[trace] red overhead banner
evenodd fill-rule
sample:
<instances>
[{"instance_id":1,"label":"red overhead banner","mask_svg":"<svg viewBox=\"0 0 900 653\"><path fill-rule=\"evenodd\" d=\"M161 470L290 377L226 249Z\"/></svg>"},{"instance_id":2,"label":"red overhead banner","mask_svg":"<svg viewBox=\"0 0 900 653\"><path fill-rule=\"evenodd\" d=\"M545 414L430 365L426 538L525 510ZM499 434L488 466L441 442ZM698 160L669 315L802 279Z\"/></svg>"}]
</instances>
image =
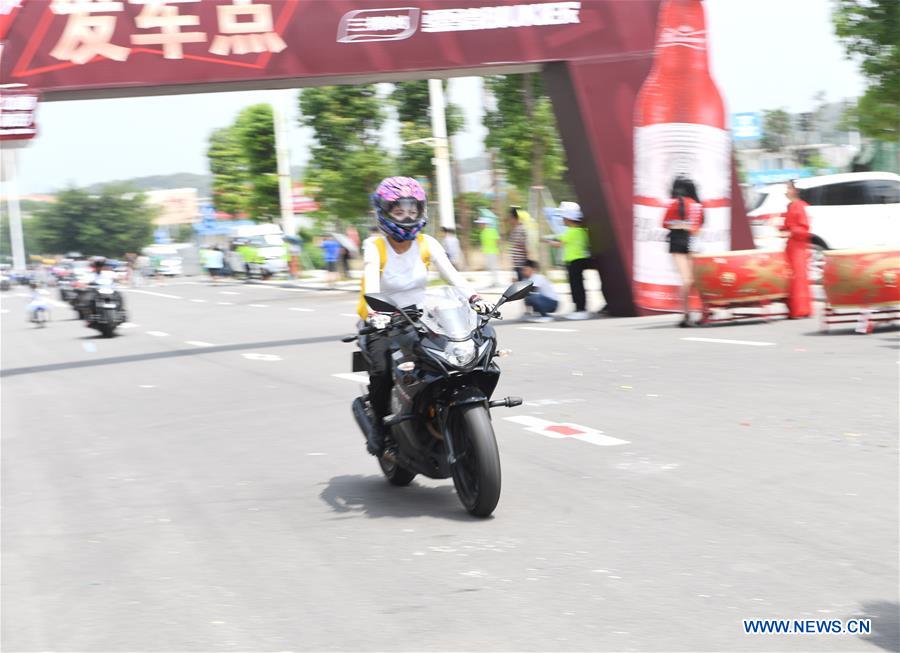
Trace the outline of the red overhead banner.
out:
<instances>
[{"instance_id":1,"label":"red overhead banner","mask_svg":"<svg viewBox=\"0 0 900 653\"><path fill-rule=\"evenodd\" d=\"M658 0L564 0L555 2L514 0L383 2L379 0L59 0L22 0L12 11L0 68L0 83L24 83L42 90L48 99L67 92L96 91L93 98L130 88L146 93L147 87L188 85L306 78L496 67L607 56L623 58L650 55Z\"/></svg>"},{"instance_id":2,"label":"red overhead banner","mask_svg":"<svg viewBox=\"0 0 900 653\"><path fill-rule=\"evenodd\" d=\"M590 232L592 251L602 278L604 293L614 315L633 314L634 188L635 100L651 69L661 0L222 0L0 0L0 85L23 84L42 93L45 100L74 99L369 82L471 74L540 71L553 104L577 199L581 204ZM731 214L725 212L717 231L735 250L753 246L727 151L698 183L715 209L731 194ZM706 27L684 21L700 12L700 0L666 0L666 20L672 21L674 32L656 46L696 49ZM677 169L664 166L660 188ZM668 122L697 122L694 114ZM684 142L684 153L691 154L692 143Z\"/></svg>"}]
</instances>

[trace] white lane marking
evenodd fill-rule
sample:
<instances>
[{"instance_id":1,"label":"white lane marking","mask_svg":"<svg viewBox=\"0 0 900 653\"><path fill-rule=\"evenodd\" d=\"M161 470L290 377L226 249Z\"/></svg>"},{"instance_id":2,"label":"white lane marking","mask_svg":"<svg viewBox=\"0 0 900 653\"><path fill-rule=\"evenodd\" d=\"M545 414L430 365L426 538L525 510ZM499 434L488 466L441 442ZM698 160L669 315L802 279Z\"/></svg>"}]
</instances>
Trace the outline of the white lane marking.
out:
<instances>
[{"instance_id":1,"label":"white lane marking","mask_svg":"<svg viewBox=\"0 0 900 653\"><path fill-rule=\"evenodd\" d=\"M249 353L245 353L241 355L246 359L250 360L269 361L279 361L283 359L279 356L271 354Z\"/></svg>"},{"instance_id":2,"label":"white lane marking","mask_svg":"<svg viewBox=\"0 0 900 653\"><path fill-rule=\"evenodd\" d=\"M119 328L127 329L130 328L135 328L141 326L138 324L129 322L125 322L121 324Z\"/></svg>"},{"instance_id":3,"label":"white lane marking","mask_svg":"<svg viewBox=\"0 0 900 653\"><path fill-rule=\"evenodd\" d=\"M736 340L699 337L684 337L680 339L687 341L716 343L752 346L773 346L777 344L773 342Z\"/></svg>"},{"instance_id":4,"label":"white lane marking","mask_svg":"<svg viewBox=\"0 0 900 653\"><path fill-rule=\"evenodd\" d=\"M0 309L0 313L5 314L9 313L9 309Z\"/></svg>"},{"instance_id":5,"label":"white lane marking","mask_svg":"<svg viewBox=\"0 0 900 653\"><path fill-rule=\"evenodd\" d=\"M311 292L311 290L310 289L302 288L278 288L279 290L289 292L298 292L302 293Z\"/></svg>"},{"instance_id":6,"label":"white lane marking","mask_svg":"<svg viewBox=\"0 0 900 653\"><path fill-rule=\"evenodd\" d=\"M264 308L270 307L268 306L270 305L257 304L248 304L249 307Z\"/></svg>"},{"instance_id":7,"label":"white lane marking","mask_svg":"<svg viewBox=\"0 0 900 653\"><path fill-rule=\"evenodd\" d=\"M291 307L288 309L292 311L305 312L314 312L315 310L316 309L306 308L295 307Z\"/></svg>"},{"instance_id":8,"label":"white lane marking","mask_svg":"<svg viewBox=\"0 0 900 653\"><path fill-rule=\"evenodd\" d=\"M225 306L228 305L233 305L233 302L221 301L216 303L219 305Z\"/></svg>"},{"instance_id":9,"label":"white lane marking","mask_svg":"<svg viewBox=\"0 0 900 653\"><path fill-rule=\"evenodd\" d=\"M362 371L357 373L344 373L332 374L333 377L345 380L362 383L368 383L368 375Z\"/></svg>"},{"instance_id":10,"label":"white lane marking","mask_svg":"<svg viewBox=\"0 0 900 653\"><path fill-rule=\"evenodd\" d=\"M140 385L137 387L147 389L153 388L157 387L154 385Z\"/></svg>"},{"instance_id":11,"label":"white lane marking","mask_svg":"<svg viewBox=\"0 0 900 653\"><path fill-rule=\"evenodd\" d=\"M599 446L615 446L628 444L628 441L604 435L602 431L593 428L571 423L559 423L531 416L511 416L503 419L525 426L525 430L555 439L570 438L579 440Z\"/></svg>"},{"instance_id":12,"label":"white lane marking","mask_svg":"<svg viewBox=\"0 0 900 653\"><path fill-rule=\"evenodd\" d=\"M88 342L84 342L86 343L82 343L82 348L83 346L84 351L91 353L96 352L97 349L95 344Z\"/></svg>"},{"instance_id":13,"label":"white lane marking","mask_svg":"<svg viewBox=\"0 0 900 653\"><path fill-rule=\"evenodd\" d=\"M561 332L577 332L576 329L563 328L547 327L541 327L523 326L518 328L522 330L538 331Z\"/></svg>"},{"instance_id":14,"label":"white lane marking","mask_svg":"<svg viewBox=\"0 0 900 653\"><path fill-rule=\"evenodd\" d=\"M192 299L191 301L195 303L205 303L208 301L204 299Z\"/></svg>"},{"instance_id":15,"label":"white lane marking","mask_svg":"<svg viewBox=\"0 0 900 653\"><path fill-rule=\"evenodd\" d=\"M178 299L182 299L183 297L175 295L150 291L134 289L127 289L126 292L129 293L137 293L166 298Z\"/></svg>"},{"instance_id":16,"label":"white lane marking","mask_svg":"<svg viewBox=\"0 0 900 653\"><path fill-rule=\"evenodd\" d=\"M225 295L239 295L240 293L232 291L220 291L219 295L220 294Z\"/></svg>"},{"instance_id":17,"label":"white lane marking","mask_svg":"<svg viewBox=\"0 0 900 653\"><path fill-rule=\"evenodd\" d=\"M317 452L311 452L306 454L309 456L323 456L327 455L327 453Z\"/></svg>"},{"instance_id":18,"label":"white lane marking","mask_svg":"<svg viewBox=\"0 0 900 653\"><path fill-rule=\"evenodd\" d=\"M339 315L342 317L344 317L359 318L358 314L343 313Z\"/></svg>"},{"instance_id":19,"label":"white lane marking","mask_svg":"<svg viewBox=\"0 0 900 653\"><path fill-rule=\"evenodd\" d=\"M199 347L208 347L215 346L211 343L202 341L191 340L183 341L187 344Z\"/></svg>"},{"instance_id":20,"label":"white lane marking","mask_svg":"<svg viewBox=\"0 0 900 653\"><path fill-rule=\"evenodd\" d=\"M147 331L146 334L149 335L157 337L165 337L169 335L168 333L159 331Z\"/></svg>"}]
</instances>

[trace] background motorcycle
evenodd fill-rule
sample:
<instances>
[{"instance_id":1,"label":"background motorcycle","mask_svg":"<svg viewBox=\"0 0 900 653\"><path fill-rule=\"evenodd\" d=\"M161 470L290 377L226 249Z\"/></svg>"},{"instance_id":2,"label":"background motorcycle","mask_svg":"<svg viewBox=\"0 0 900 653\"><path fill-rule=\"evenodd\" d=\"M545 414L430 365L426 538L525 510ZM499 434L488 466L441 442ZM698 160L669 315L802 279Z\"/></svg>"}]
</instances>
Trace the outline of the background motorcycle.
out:
<instances>
[{"instance_id":1,"label":"background motorcycle","mask_svg":"<svg viewBox=\"0 0 900 653\"><path fill-rule=\"evenodd\" d=\"M391 398L391 413L383 422L387 430L384 456L378 461L388 481L395 485L408 485L418 473L436 479L452 478L460 500L471 515L486 517L494 511L500 496L501 476L499 454L491 422L490 407L512 407L522 404L521 398L513 397L490 401L501 372L493 360L498 355L496 335L489 323L491 318L500 318L498 310L505 302L523 299L531 290L531 281L522 281L511 285L488 315L478 316L457 289L447 286L429 292L423 311L414 307L402 309L387 297L375 294L365 296L368 305L376 311L393 314L386 333L392 340L393 386ZM364 435L370 433L375 418L366 394L353 401L353 414ZM342 339L347 343L362 337L361 351L354 352L354 371L368 371L371 365L365 352L365 337L375 332L374 327L362 327L358 335Z\"/></svg>"},{"instance_id":2,"label":"background motorcycle","mask_svg":"<svg viewBox=\"0 0 900 653\"><path fill-rule=\"evenodd\" d=\"M120 294L111 283L97 283L86 292L92 293L86 297L86 303L82 305L83 309L82 314L89 327L98 330L106 338L112 337L117 327L127 320L123 299Z\"/></svg>"}]
</instances>

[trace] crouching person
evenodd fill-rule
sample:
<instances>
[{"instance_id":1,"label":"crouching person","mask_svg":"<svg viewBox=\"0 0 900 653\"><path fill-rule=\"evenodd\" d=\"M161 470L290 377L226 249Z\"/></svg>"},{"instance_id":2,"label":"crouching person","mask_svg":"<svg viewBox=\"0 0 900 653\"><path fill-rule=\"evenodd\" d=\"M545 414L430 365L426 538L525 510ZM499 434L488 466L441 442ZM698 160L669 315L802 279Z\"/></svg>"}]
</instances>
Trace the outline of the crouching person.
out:
<instances>
[{"instance_id":1,"label":"crouching person","mask_svg":"<svg viewBox=\"0 0 900 653\"><path fill-rule=\"evenodd\" d=\"M524 280L533 282L532 293L525 298L526 305L533 309L536 315L525 317L531 321L544 322L553 320L552 314L559 308L558 295L552 283L543 275L539 273L539 264L535 261L530 259L525 261L522 267L522 275Z\"/></svg>"}]
</instances>

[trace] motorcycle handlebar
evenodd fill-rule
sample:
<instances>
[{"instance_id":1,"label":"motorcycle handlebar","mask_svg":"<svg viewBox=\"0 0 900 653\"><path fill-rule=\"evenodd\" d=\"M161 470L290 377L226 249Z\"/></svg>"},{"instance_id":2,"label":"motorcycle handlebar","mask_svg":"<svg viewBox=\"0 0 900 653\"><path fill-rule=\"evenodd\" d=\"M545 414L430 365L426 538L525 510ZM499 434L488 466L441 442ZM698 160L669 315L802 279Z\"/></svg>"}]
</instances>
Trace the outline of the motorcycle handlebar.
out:
<instances>
[{"instance_id":1,"label":"motorcycle handlebar","mask_svg":"<svg viewBox=\"0 0 900 653\"><path fill-rule=\"evenodd\" d=\"M371 334L380 331L373 326L367 325L360 328L357 334L343 337L340 341L347 343L356 341L361 336ZM391 319L390 326L396 327L407 322L398 311ZM493 319L502 319L501 314L497 311L492 309L490 312L478 315L486 320ZM418 318L419 314L414 316Z\"/></svg>"}]
</instances>

